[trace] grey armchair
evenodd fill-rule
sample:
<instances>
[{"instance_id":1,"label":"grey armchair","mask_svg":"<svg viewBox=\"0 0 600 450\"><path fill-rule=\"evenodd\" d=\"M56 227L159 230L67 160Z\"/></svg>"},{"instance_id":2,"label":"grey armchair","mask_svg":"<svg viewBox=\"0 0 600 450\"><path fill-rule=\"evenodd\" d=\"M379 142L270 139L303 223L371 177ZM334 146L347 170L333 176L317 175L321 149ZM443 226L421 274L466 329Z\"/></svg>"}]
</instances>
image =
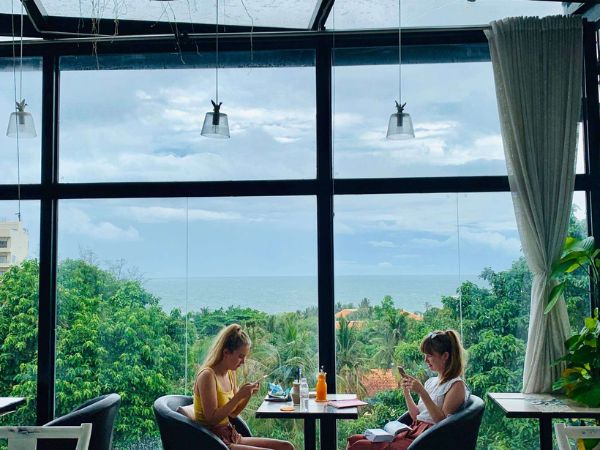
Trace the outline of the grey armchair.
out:
<instances>
[{"instance_id":1,"label":"grey armchair","mask_svg":"<svg viewBox=\"0 0 600 450\"><path fill-rule=\"evenodd\" d=\"M92 427L91 438L89 446L89 450L110 450L112 447L112 443L114 424L122 398L117 393L113 393L94 398L84 403L71 412L65 415L55 419L43 426L47 427L60 426L77 426L83 423L91 423ZM38 450L74 450L76 447L76 440L40 440L38 444Z\"/></svg>"},{"instance_id":2,"label":"grey armchair","mask_svg":"<svg viewBox=\"0 0 600 450\"><path fill-rule=\"evenodd\" d=\"M442 421L436 424L418 436L408 448L408 450L475 450L479 430L484 410L484 403L482 399L474 395L471 395L459 411ZM412 420L409 414L405 413L399 420L402 422L410 425Z\"/></svg>"},{"instance_id":3,"label":"grey armchair","mask_svg":"<svg viewBox=\"0 0 600 450\"><path fill-rule=\"evenodd\" d=\"M228 448L219 437L214 434L207 428L177 412L177 409L181 406L186 406L192 404L193 400L191 396L175 395L167 395L157 399L154 403L153 408L160 434L164 450L227 450ZM243 436L251 436L250 430L245 422L240 417L230 420L237 430Z\"/></svg>"}]
</instances>

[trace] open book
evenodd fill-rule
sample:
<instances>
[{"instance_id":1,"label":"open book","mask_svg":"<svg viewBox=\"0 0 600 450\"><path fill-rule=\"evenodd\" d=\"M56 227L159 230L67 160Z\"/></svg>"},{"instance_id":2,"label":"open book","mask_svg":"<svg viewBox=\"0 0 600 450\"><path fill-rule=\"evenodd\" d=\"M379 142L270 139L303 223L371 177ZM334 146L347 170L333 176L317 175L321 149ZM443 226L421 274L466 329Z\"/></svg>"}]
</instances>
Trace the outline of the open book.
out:
<instances>
[{"instance_id":1,"label":"open book","mask_svg":"<svg viewBox=\"0 0 600 450\"><path fill-rule=\"evenodd\" d=\"M409 430L411 426L409 426L396 420L386 423L382 429L367 429L364 434L366 439L373 442L388 442L392 441L397 434L405 430Z\"/></svg>"},{"instance_id":2,"label":"open book","mask_svg":"<svg viewBox=\"0 0 600 450\"><path fill-rule=\"evenodd\" d=\"M328 401L327 403L328 405L338 409L343 408L348 408L362 406L366 405L369 403L356 399L347 399L343 400L336 400Z\"/></svg>"}]
</instances>

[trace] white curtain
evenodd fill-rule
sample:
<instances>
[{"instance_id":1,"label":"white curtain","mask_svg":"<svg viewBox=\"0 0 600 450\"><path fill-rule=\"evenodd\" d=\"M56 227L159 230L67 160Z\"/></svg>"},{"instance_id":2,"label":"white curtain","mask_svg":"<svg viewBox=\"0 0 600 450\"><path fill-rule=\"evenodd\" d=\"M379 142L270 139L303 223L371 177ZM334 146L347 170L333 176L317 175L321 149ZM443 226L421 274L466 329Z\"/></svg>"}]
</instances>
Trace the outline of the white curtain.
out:
<instances>
[{"instance_id":1,"label":"white curtain","mask_svg":"<svg viewBox=\"0 0 600 450\"><path fill-rule=\"evenodd\" d=\"M578 17L555 16L543 18L510 18L493 22L486 34L489 41L506 162L519 233L524 254L533 276L530 317L523 380L523 393L550 392L552 383L560 374L561 368L551 364L564 353L564 342L569 333L569 322L564 300L560 299L549 315L543 315L553 284L549 278L552 264L560 255L567 233L574 186L577 136L577 123L580 111L582 78L582 20Z\"/></svg>"}]
</instances>

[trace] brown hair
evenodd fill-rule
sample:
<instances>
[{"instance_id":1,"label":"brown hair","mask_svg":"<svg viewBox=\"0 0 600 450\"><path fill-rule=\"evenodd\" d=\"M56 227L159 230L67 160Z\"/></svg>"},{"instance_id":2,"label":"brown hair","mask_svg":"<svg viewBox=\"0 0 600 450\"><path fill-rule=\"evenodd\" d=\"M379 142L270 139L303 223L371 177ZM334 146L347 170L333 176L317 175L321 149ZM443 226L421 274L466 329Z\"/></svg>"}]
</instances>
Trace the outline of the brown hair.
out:
<instances>
[{"instance_id":1,"label":"brown hair","mask_svg":"<svg viewBox=\"0 0 600 450\"><path fill-rule=\"evenodd\" d=\"M447 352L449 356L443 373L439 374L440 378L439 383L441 384L456 377L463 376L466 364L466 356L460 340L459 334L455 330L449 329L445 331L437 330L430 333L421 341L420 350L422 353L430 355L434 353L442 354Z\"/></svg>"},{"instance_id":2,"label":"brown hair","mask_svg":"<svg viewBox=\"0 0 600 450\"><path fill-rule=\"evenodd\" d=\"M232 324L225 327L217 334L207 355L201 367L201 369L208 367L213 367L223 359L223 354L224 350L232 352L246 345L251 346L251 341L248 335L239 324Z\"/></svg>"}]
</instances>

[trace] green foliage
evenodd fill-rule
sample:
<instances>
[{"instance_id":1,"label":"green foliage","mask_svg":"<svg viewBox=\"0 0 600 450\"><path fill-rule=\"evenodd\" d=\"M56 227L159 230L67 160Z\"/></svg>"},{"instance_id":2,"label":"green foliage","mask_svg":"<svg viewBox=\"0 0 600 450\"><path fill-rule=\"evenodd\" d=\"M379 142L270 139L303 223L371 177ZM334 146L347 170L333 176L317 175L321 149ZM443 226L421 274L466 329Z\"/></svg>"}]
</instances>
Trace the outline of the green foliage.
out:
<instances>
[{"instance_id":1,"label":"green foliage","mask_svg":"<svg viewBox=\"0 0 600 450\"><path fill-rule=\"evenodd\" d=\"M553 388L557 390L564 389L567 396L590 407L600 407L600 322L598 316L598 308L596 308L593 317L586 318L584 327L565 342L566 354L559 360L567 362L567 366L563 372L562 377L554 383Z\"/></svg>"},{"instance_id":2,"label":"green foliage","mask_svg":"<svg viewBox=\"0 0 600 450\"><path fill-rule=\"evenodd\" d=\"M234 307L211 310L207 308L185 315L179 310L163 311L158 299L145 290L139 281L118 278L117 271L103 270L93 263L80 260L66 260L60 264L57 283L58 306L56 380L57 414L63 414L89 398L108 392L117 392L124 398L116 429L115 450L142 450L159 447L158 434L150 406L158 396L170 393L190 393L197 366L202 360L215 334L225 325L236 322L244 326L253 341L252 352L240 374L240 382L256 380L260 375L269 374L269 380L289 384L297 367L302 366L312 386L317 368L317 308L274 316L250 308ZM463 340L470 356L466 381L474 393L484 398L489 391L520 391L532 278L524 259L520 257L508 270L496 272L488 268L480 273L481 283L464 282L457 289L457 295L443 297L441 307L429 307L419 320L409 318L396 308L391 297L387 296L377 305L363 298L357 310L346 319L340 319L336 337L336 377L339 391L351 391L366 396L361 377L372 368L387 368L400 362L409 372L423 379L428 377L419 348L422 336L434 329L460 328L461 315L463 320ZM0 278L0 388L3 393L35 399L37 386L38 262L30 260L12 268ZM534 421L505 419L501 412L488 403L477 448L494 450L537 448L537 427ZM598 336L600 327L597 317L587 319L585 328L567 343L570 352L564 360L577 371L568 374L567 388L575 381L597 387L600 367ZM402 393L395 389L375 394L357 421L338 421L339 447L343 447L347 436L381 425L406 411ZM244 414L255 435L291 440L298 449L303 447L303 421L258 420L252 416L266 390L264 383L258 396L253 397ZM588 313L588 276L584 269L565 272L564 296L573 323ZM27 406L2 421L23 424L35 424L35 400L30 400ZM570 230L572 235L583 237L582 224L572 219ZM338 304L336 310L354 306ZM348 321L359 321L351 328Z\"/></svg>"},{"instance_id":3,"label":"green foliage","mask_svg":"<svg viewBox=\"0 0 600 450\"><path fill-rule=\"evenodd\" d=\"M28 399L27 405L19 409L10 419L22 424L35 424L35 402L37 383L37 344L38 278L39 266L36 260L28 260L17 266L13 266L1 277L0 288L0 391L6 395L22 396ZM2 419L3 424L9 419Z\"/></svg>"},{"instance_id":4,"label":"green foliage","mask_svg":"<svg viewBox=\"0 0 600 450\"><path fill-rule=\"evenodd\" d=\"M552 290L549 296L548 303L545 309L545 313L549 313L564 293L567 282L566 276L581 268L589 268L592 276L593 284L597 287L600 281L600 248L595 248L594 237L587 237L582 239L578 239L570 236L566 239L560 259L553 264L552 268L551 279L558 281Z\"/></svg>"}]
</instances>

